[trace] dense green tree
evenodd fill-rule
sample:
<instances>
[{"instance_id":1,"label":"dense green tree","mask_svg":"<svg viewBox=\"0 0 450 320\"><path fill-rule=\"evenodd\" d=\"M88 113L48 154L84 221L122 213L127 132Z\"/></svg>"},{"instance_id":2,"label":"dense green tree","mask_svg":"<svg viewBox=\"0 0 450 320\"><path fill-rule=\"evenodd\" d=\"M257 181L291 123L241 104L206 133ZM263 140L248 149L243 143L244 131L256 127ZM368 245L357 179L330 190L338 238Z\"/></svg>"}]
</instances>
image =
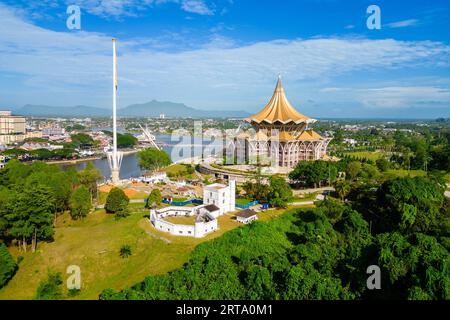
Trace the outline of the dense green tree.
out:
<instances>
[{"instance_id":1,"label":"dense green tree","mask_svg":"<svg viewBox=\"0 0 450 320\"><path fill-rule=\"evenodd\" d=\"M138 143L138 139L132 135L127 133L123 134L121 133L117 133L117 142L118 148L130 148L134 146ZM103 132L111 137L112 137L113 133L110 131L103 131Z\"/></svg>"},{"instance_id":2,"label":"dense green tree","mask_svg":"<svg viewBox=\"0 0 450 320\"><path fill-rule=\"evenodd\" d=\"M8 213L6 217L11 226L9 233L20 241L25 252L28 241L31 240L32 249L33 253L36 249L38 240L47 240L52 238L53 234L54 204L54 200L51 189L41 184L30 185L22 192L17 192L13 195L15 200L8 208Z\"/></svg>"},{"instance_id":3,"label":"dense green tree","mask_svg":"<svg viewBox=\"0 0 450 320\"><path fill-rule=\"evenodd\" d=\"M430 163L428 164L428 168L432 170L444 170L448 172L450 171L450 144L445 144L447 145L439 145L433 148L430 153L431 159Z\"/></svg>"},{"instance_id":4,"label":"dense green tree","mask_svg":"<svg viewBox=\"0 0 450 320\"><path fill-rule=\"evenodd\" d=\"M138 139L132 135L130 134L118 134L117 138L117 142L118 148L131 148L135 146L138 142Z\"/></svg>"},{"instance_id":5,"label":"dense green tree","mask_svg":"<svg viewBox=\"0 0 450 320\"><path fill-rule=\"evenodd\" d=\"M346 170L346 174L347 174L349 179L353 181L353 179L354 181L359 174L360 174L362 167L360 162L356 161L351 161L353 162L348 163Z\"/></svg>"},{"instance_id":6,"label":"dense green tree","mask_svg":"<svg viewBox=\"0 0 450 320\"><path fill-rule=\"evenodd\" d=\"M377 245L379 249L379 253L378 262L381 268L388 271L384 279L388 285L385 288L383 294L385 298L422 299L450 299L450 256L448 250L439 243L435 237L417 233L405 236L397 232L380 234L377 238Z\"/></svg>"},{"instance_id":7,"label":"dense green tree","mask_svg":"<svg viewBox=\"0 0 450 320\"><path fill-rule=\"evenodd\" d=\"M295 181L303 182L308 186L315 187L319 186L320 187L323 182L329 180L330 177L332 181L336 178L337 170L335 164L327 161L318 160L320 161L300 161L293 170L289 173L289 178Z\"/></svg>"},{"instance_id":8,"label":"dense green tree","mask_svg":"<svg viewBox=\"0 0 450 320\"><path fill-rule=\"evenodd\" d=\"M2 239L6 239L8 231L10 224L7 218L7 215L11 206L12 202L14 202L14 193L13 193L8 189L6 187L0 186L0 242Z\"/></svg>"},{"instance_id":9,"label":"dense green tree","mask_svg":"<svg viewBox=\"0 0 450 320\"><path fill-rule=\"evenodd\" d=\"M266 201L267 199L268 188L265 182L265 179L261 172L261 168L259 166L256 171L242 186L242 188L245 192L247 197L254 200L262 201Z\"/></svg>"},{"instance_id":10,"label":"dense green tree","mask_svg":"<svg viewBox=\"0 0 450 320\"><path fill-rule=\"evenodd\" d=\"M75 190L72 194L70 198L69 204L70 208L70 214L73 220L81 219L87 216L91 209L92 208L91 197L89 190L85 186L81 186Z\"/></svg>"},{"instance_id":11,"label":"dense green tree","mask_svg":"<svg viewBox=\"0 0 450 320\"><path fill-rule=\"evenodd\" d=\"M155 148L149 148L144 150L143 150L138 153L139 162L139 166L144 170L155 171L167 166L171 164L170 156L163 150L159 150Z\"/></svg>"},{"instance_id":12,"label":"dense green tree","mask_svg":"<svg viewBox=\"0 0 450 320\"><path fill-rule=\"evenodd\" d=\"M346 196L350 193L351 189L351 184L344 180L341 180L336 183L335 188L336 192L338 193L341 198L342 201L344 201Z\"/></svg>"},{"instance_id":13,"label":"dense green tree","mask_svg":"<svg viewBox=\"0 0 450 320\"><path fill-rule=\"evenodd\" d=\"M383 172L384 172L391 168L389 167L391 166L389 161L387 159L383 158L380 158L376 160L376 165L379 170Z\"/></svg>"},{"instance_id":14,"label":"dense green tree","mask_svg":"<svg viewBox=\"0 0 450 320\"><path fill-rule=\"evenodd\" d=\"M77 178L79 183L87 188L90 192L93 199L97 199L98 195L98 191L97 184L102 178L102 176L99 170L90 162L89 162L86 167L86 168L81 171L78 172Z\"/></svg>"},{"instance_id":15,"label":"dense green tree","mask_svg":"<svg viewBox=\"0 0 450 320\"><path fill-rule=\"evenodd\" d=\"M407 177L389 180L382 184L377 194L377 199L374 220L377 224L380 230L387 231L399 229L403 232L410 232L414 231L421 232L427 232L437 228L441 219L441 208L444 202L444 188L428 178L420 177Z\"/></svg>"},{"instance_id":16,"label":"dense green tree","mask_svg":"<svg viewBox=\"0 0 450 320\"><path fill-rule=\"evenodd\" d=\"M381 177L380 172L379 172L377 167L373 165L366 163L365 163L362 165L362 169L359 175L364 179L367 180L376 180L380 178Z\"/></svg>"},{"instance_id":17,"label":"dense green tree","mask_svg":"<svg viewBox=\"0 0 450 320\"><path fill-rule=\"evenodd\" d=\"M286 208L288 204L293 198L293 194L291 189L283 177L275 176L271 176L269 179L269 184L267 196L267 200L270 205L274 207Z\"/></svg>"},{"instance_id":18,"label":"dense green tree","mask_svg":"<svg viewBox=\"0 0 450 320\"><path fill-rule=\"evenodd\" d=\"M160 205L162 201L162 197L161 192L159 189L153 189L150 193L147 199L146 207L149 207L153 205L154 204L156 205Z\"/></svg>"},{"instance_id":19,"label":"dense green tree","mask_svg":"<svg viewBox=\"0 0 450 320\"><path fill-rule=\"evenodd\" d=\"M44 160L51 159L54 155L52 151L44 148L40 149L37 149L29 152L32 156L40 160Z\"/></svg>"},{"instance_id":20,"label":"dense green tree","mask_svg":"<svg viewBox=\"0 0 450 320\"><path fill-rule=\"evenodd\" d=\"M116 214L118 217L127 215L127 208L129 203L129 199L123 191L122 189L115 187L113 188L112 188L108 194L106 201L105 208L106 212Z\"/></svg>"},{"instance_id":21,"label":"dense green tree","mask_svg":"<svg viewBox=\"0 0 450 320\"><path fill-rule=\"evenodd\" d=\"M20 162L19 160L13 159L5 165L4 169L0 170L0 185L8 187L16 186L24 184L27 177L31 172L31 167L25 164Z\"/></svg>"},{"instance_id":22,"label":"dense green tree","mask_svg":"<svg viewBox=\"0 0 450 320\"><path fill-rule=\"evenodd\" d=\"M7 283L14 275L18 267L17 264L9 252L5 244L4 243L0 243L0 288L4 287Z\"/></svg>"},{"instance_id":23,"label":"dense green tree","mask_svg":"<svg viewBox=\"0 0 450 320\"><path fill-rule=\"evenodd\" d=\"M328 196L324 199L324 201L319 202L318 207L322 209L330 221L334 223L335 222L341 219L342 216L345 210L345 207L338 199Z\"/></svg>"},{"instance_id":24,"label":"dense green tree","mask_svg":"<svg viewBox=\"0 0 450 320\"><path fill-rule=\"evenodd\" d=\"M72 134L71 136L72 144L77 148L88 145L93 145L94 141L92 137L87 134L83 133L78 133L76 134Z\"/></svg>"},{"instance_id":25,"label":"dense green tree","mask_svg":"<svg viewBox=\"0 0 450 320\"><path fill-rule=\"evenodd\" d=\"M72 187L71 182L68 176L65 172L56 172L58 173L51 174L47 181L47 185L51 188L55 202L56 211L62 211L68 208L68 201L70 197Z\"/></svg>"},{"instance_id":26,"label":"dense green tree","mask_svg":"<svg viewBox=\"0 0 450 320\"><path fill-rule=\"evenodd\" d=\"M66 176L70 184L72 192L79 184L78 175L78 173L75 166L69 166L66 171Z\"/></svg>"}]
</instances>

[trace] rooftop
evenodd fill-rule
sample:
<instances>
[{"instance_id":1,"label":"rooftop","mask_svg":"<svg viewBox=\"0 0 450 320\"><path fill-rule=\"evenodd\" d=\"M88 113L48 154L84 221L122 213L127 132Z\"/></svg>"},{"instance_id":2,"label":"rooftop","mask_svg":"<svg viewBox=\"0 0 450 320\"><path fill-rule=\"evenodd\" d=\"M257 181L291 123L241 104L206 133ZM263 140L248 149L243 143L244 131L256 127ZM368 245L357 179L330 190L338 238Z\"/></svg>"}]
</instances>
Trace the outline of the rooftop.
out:
<instances>
[{"instance_id":1,"label":"rooftop","mask_svg":"<svg viewBox=\"0 0 450 320\"><path fill-rule=\"evenodd\" d=\"M246 210L239 211L236 215L236 217L247 218L249 218L256 215L257 214L254 210L250 209L244 209Z\"/></svg>"},{"instance_id":2,"label":"rooftop","mask_svg":"<svg viewBox=\"0 0 450 320\"><path fill-rule=\"evenodd\" d=\"M227 186L223 184L215 183L214 184L208 185L203 188L208 189L220 190L226 188L227 188Z\"/></svg>"},{"instance_id":3,"label":"rooftop","mask_svg":"<svg viewBox=\"0 0 450 320\"><path fill-rule=\"evenodd\" d=\"M213 204L209 204L211 205L207 205L203 208L206 210L210 212L214 212L215 211L220 210L220 208Z\"/></svg>"},{"instance_id":4,"label":"rooftop","mask_svg":"<svg viewBox=\"0 0 450 320\"><path fill-rule=\"evenodd\" d=\"M283 123L284 124L293 122L297 124L300 123L306 123L313 122L316 121L298 112L290 103L287 99L285 95L283 87L281 83L280 77L277 82L275 90L273 95L271 99L267 105L257 114L253 115L246 119L247 122L263 123L263 122L271 124L277 122Z\"/></svg>"}]
</instances>

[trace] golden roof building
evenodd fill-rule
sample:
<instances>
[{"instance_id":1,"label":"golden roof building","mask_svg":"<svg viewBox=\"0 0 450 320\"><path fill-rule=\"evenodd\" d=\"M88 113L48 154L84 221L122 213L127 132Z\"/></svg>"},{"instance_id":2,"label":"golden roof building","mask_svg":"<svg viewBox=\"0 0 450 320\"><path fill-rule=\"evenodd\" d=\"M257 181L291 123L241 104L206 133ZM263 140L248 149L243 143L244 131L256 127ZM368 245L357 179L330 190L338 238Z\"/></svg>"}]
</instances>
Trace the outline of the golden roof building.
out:
<instances>
[{"instance_id":1,"label":"golden roof building","mask_svg":"<svg viewBox=\"0 0 450 320\"><path fill-rule=\"evenodd\" d=\"M252 125L252 131L244 134L240 133L233 141L231 146L232 154L228 154L227 160L231 157L234 161L250 163L261 162L270 162L272 165L289 168L293 168L299 161L306 160L317 160L326 158L327 147L332 138L323 137L318 133L308 128L308 125L317 121L302 114L295 109L290 103L286 97L280 78L279 77L272 97L265 107L259 112L244 120Z\"/></svg>"}]
</instances>

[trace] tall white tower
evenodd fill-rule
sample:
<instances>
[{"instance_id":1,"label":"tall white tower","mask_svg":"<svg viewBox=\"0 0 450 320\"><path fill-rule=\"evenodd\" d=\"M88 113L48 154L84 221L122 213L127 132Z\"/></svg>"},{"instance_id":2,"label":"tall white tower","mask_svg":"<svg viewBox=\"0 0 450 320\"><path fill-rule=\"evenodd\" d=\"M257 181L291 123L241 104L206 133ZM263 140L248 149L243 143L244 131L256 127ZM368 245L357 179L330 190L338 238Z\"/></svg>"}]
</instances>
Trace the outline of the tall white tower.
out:
<instances>
[{"instance_id":1,"label":"tall white tower","mask_svg":"<svg viewBox=\"0 0 450 320\"><path fill-rule=\"evenodd\" d=\"M116 39L114 38L112 39L113 47L113 148L112 152L108 152L108 161L111 171L111 177L113 184L117 184L120 182L119 173L123 155L122 152L118 152L117 147L117 112L116 99L118 86L117 71L116 43Z\"/></svg>"}]
</instances>

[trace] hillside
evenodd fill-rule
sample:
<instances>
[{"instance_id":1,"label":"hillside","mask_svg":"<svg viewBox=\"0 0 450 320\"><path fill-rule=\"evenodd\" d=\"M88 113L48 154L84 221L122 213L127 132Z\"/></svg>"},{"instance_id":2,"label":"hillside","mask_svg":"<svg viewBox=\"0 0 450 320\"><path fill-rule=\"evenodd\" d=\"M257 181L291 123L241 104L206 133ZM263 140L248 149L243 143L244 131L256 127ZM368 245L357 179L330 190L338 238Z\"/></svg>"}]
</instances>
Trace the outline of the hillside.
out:
<instances>
[{"instance_id":1,"label":"hillside","mask_svg":"<svg viewBox=\"0 0 450 320\"><path fill-rule=\"evenodd\" d=\"M140 104L133 104L123 108L118 109L118 115L124 117L158 117L163 112L167 118L181 117L185 118L190 117L195 118L218 117L247 117L249 113L242 111L231 110L227 111L223 110L202 110L189 107L182 103L177 103L166 101L162 102L153 100L149 102ZM34 105L28 104L19 109L14 110L14 114L28 116L55 117L106 117L111 115L112 111L108 109L83 105L66 107L60 106Z\"/></svg>"}]
</instances>

